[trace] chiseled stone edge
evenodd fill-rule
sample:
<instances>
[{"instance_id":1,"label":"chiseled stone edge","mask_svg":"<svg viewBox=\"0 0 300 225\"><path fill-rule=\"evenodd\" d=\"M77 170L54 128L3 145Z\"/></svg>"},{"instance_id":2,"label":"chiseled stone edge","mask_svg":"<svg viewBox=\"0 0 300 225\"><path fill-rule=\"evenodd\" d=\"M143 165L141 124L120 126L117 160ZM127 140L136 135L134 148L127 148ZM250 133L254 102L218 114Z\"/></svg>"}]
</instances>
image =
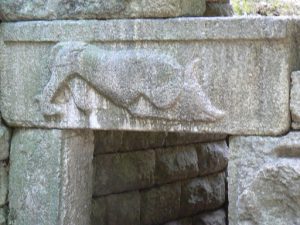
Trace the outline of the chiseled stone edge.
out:
<instances>
[{"instance_id":1,"label":"chiseled stone edge","mask_svg":"<svg viewBox=\"0 0 300 225\"><path fill-rule=\"evenodd\" d=\"M36 42L51 41L55 42L62 41L122 41L150 41L154 40L158 41L185 40L204 40L249 39L253 40L258 39L282 39L291 35L290 26L287 25L293 20L286 17L280 18L270 17L266 18L260 17L236 17L234 18L190 18L160 19L114 20L98 21L94 20L70 21L37 21L9 23L2 23L1 26L4 42L8 41L15 42L27 42L31 41Z\"/></svg>"}]
</instances>

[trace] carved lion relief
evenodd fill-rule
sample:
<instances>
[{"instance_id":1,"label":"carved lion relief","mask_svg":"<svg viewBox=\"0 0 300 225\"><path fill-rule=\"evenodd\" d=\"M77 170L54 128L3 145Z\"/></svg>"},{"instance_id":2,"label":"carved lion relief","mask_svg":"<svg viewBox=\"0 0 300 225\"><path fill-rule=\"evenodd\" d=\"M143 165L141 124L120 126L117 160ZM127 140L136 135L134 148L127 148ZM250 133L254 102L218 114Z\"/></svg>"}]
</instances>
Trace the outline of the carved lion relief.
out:
<instances>
[{"instance_id":1,"label":"carved lion relief","mask_svg":"<svg viewBox=\"0 0 300 225\"><path fill-rule=\"evenodd\" d=\"M184 67L177 62L174 58L166 54L158 53L148 50L114 50L110 51L82 42L64 42L54 46L51 53L50 64L51 77L38 99L40 104L41 110L44 116L64 115L64 111L60 104L56 103L56 98L59 91L68 86L72 79L79 78L83 80L99 94L104 97L117 106L127 110L132 117L187 121L201 121L214 122L224 117L224 112L213 105L210 100L203 91L197 80L195 66L201 59L196 59ZM76 92L77 96L73 96L79 110L87 111L88 107L84 102L79 101L81 94ZM145 106L142 102L148 102L148 107Z\"/></svg>"}]
</instances>

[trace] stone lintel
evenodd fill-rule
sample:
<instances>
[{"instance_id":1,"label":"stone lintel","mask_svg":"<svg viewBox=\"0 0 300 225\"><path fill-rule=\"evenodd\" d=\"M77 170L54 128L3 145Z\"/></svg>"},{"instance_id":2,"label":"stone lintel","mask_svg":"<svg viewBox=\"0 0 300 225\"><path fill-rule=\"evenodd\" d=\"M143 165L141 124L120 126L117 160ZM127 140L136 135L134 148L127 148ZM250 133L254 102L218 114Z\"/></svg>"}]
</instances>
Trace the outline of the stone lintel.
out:
<instances>
[{"instance_id":1,"label":"stone lintel","mask_svg":"<svg viewBox=\"0 0 300 225\"><path fill-rule=\"evenodd\" d=\"M294 20L286 18L186 18L159 20L149 19L143 20L77 21L46 21L7 23L1 24L4 46L1 52L3 61L1 86L2 92L1 101L3 118L11 127L29 127L71 129L81 129L188 132L194 133L256 135L278 135L286 132L290 126L289 99L289 88L290 74L295 65L295 51L292 38L296 35Z\"/></svg>"}]
</instances>

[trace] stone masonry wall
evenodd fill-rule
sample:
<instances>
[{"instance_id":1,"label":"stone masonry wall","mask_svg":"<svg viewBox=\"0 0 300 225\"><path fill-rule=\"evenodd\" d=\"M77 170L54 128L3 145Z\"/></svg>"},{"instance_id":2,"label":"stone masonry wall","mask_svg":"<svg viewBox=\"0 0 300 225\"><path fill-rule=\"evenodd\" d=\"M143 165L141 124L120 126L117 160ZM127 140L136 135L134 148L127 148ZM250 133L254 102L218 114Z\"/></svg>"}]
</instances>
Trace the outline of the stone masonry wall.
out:
<instances>
[{"instance_id":1,"label":"stone masonry wall","mask_svg":"<svg viewBox=\"0 0 300 225\"><path fill-rule=\"evenodd\" d=\"M226 193L226 181L225 172L228 160L228 147L224 140L207 143L198 143L215 139L222 139L222 136L188 135L157 133L133 132L96 132L95 137L94 180L92 219L92 225L154 225L166 223L182 225L207 224L226 225L225 205Z\"/></svg>"},{"instance_id":2,"label":"stone masonry wall","mask_svg":"<svg viewBox=\"0 0 300 225\"><path fill-rule=\"evenodd\" d=\"M10 131L6 126L2 125L0 125L0 225L5 225L6 223L8 208L8 184L9 164L9 158L10 138L11 133Z\"/></svg>"}]
</instances>

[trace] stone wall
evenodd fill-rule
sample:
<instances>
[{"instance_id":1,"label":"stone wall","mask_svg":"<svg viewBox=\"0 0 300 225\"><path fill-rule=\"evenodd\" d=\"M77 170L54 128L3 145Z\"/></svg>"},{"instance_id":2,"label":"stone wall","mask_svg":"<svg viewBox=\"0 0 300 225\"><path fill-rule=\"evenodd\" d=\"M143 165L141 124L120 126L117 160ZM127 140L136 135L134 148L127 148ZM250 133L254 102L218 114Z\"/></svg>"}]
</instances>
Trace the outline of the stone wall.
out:
<instances>
[{"instance_id":1,"label":"stone wall","mask_svg":"<svg viewBox=\"0 0 300 225\"><path fill-rule=\"evenodd\" d=\"M171 224L226 224L225 203L226 194L225 175L228 159L228 147L224 140L207 143L198 143L212 139L222 139L222 136L187 135L137 132L96 132L95 137L94 180L92 225L113 225L117 224L128 225L153 225L166 223ZM215 219L218 223L213 222Z\"/></svg>"},{"instance_id":2,"label":"stone wall","mask_svg":"<svg viewBox=\"0 0 300 225\"><path fill-rule=\"evenodd\" d=\"M0 110L3 123L0 128L0 225L214 225L248 225L299 224L300 194L300 170L299 166L300 146L300 72L300 18L253 17L249 18L201 18L207 16L228 16L233 13L227 0L117 0L57 1L1 0L0 5L0 74Z\"/></svg>"},{"instance_id":3,"label":"stone wall","mask_svg":"<svg viewBox=\"0 0 300 225\"><path fill-rule=\"evenodd\" d=\"M6 223L8 208L8 185L9 165L9 155L10 139L11 133L9 129L5 126L4 125L0 125L0 223L1 225L5 225Z\"/></svg>"}]
</instances>

